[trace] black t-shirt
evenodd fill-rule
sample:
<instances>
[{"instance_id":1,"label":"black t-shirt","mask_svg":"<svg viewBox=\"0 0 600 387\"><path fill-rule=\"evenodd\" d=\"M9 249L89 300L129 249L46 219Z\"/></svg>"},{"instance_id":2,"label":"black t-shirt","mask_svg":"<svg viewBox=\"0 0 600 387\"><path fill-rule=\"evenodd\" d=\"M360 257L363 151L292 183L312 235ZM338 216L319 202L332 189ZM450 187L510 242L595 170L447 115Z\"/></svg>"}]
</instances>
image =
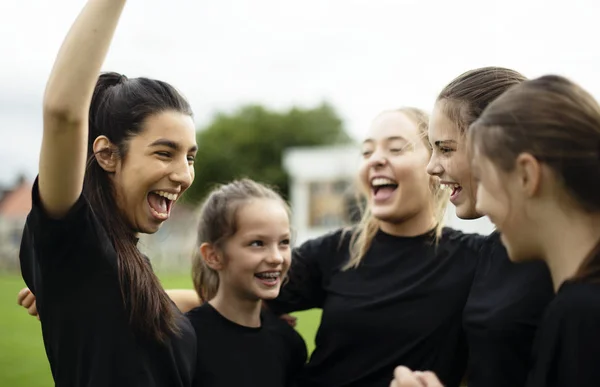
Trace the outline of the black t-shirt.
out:
<instances>
[{"instance_id":1,"label":"black t-shirt","mask_svg":"<svg viewBox=\"0 0 600 387\"><path fill-rule=\"evenodd\" d=\"M525 385L530 367L533 341L544 311L554 294L550 273L543 261L516 263L511 262L504 247L501 242L499 234L495 232L486 237L481 237L481 250L474 280L464 312L464 325L469 348L468 387L521 387Z\"/></svg>"},{"instance_id":2,"label":"black t-shirt","mask_svg":"<svg viewBox=\"0 0 600 387\"><path fill-rule=\"evenodd\" d=\"M186 313L196 331L198 343L198 350L195 379L193 385L197 387L229 387L233 386L256 387L278 387L295 386L294 381L307 360L307 350L303 339L294 329L285 322L267 311L261 311L261 326L257 328L242 326L223 317L209 302Z\"/></svg>"},{"instance_id":3,"label":"black t-shirt","mask_svg":"<svg viewBox=\"0 0 600 387\"><path fill-rule=\"evenodd\" d=\"M465 242L469 236L458 231L446 228L437 245L432 233L414 237L395 237L379 230L358 269L340 270L349 258L349 234L340 230L306 242L294 251L288 282L283 288L278 298L267 303L276 314L322 307L322 320L316 336L316 348L301 378L301 386L351 387L389 387L395 366L405 365L415 370L433 370L447 387L457 386L464 374L466 359L466 345L462 331L462 314L472 281L477 259L477 250Z\"/></svg>"},{"instance_id":4,"label":"black t-shirt","mask_svg":"<svg viewBox=\"0 0 600 387\"><path fill-rule=\"evenodd\" d=\"M534 346L534 365L527 383L527 387L591 387L600 385L600 284L570 281L566 281L560 288L555 298L550 304L547 309L537 334Z\"/></svg>"},{"instance_id":5,"label":"black t-shirt","mask_svg":"<svg viewBox=\"0 0 600 387\"><path fill-rule=\"evenodd\" d=\"M24 280L36 296L45 347L56 386L128 386L156 387L161 386L191 386L196 358L196 337L190 322L180 313L181 337L172 337L168 345L162 345L134 333L129 321L129 313L124 307L120 290L116 253L104 228L96 217L86 198L82 195L64 218L58 220L48 217L42 208L36 178L32 194L33 204L25 226L20 253L21 267Z\"/></svg>"}]
</instances>

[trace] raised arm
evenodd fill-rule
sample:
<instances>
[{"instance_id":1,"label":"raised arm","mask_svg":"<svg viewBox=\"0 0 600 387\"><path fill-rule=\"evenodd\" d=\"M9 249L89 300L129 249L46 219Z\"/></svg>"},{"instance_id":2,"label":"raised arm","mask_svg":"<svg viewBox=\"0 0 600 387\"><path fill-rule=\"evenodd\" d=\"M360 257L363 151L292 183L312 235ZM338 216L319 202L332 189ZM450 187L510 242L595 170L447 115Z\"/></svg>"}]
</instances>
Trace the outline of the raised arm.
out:
<instances>
[{"instance_id":1,"label":"raised arm","mask_svg":"<svg viewBox=\"0 0 600 387\"><path fill-rule=\"evenodd\" d=\"M89 0L71 28L60 49L46 87L43 103L43 137L39 162L39 176L38 180L40 197L45 210L51 216L57 218L64 216L77 200L82 190L86 163L88 135L88 113L94 88L126 0Z\"/></svg>"}]
</instances>

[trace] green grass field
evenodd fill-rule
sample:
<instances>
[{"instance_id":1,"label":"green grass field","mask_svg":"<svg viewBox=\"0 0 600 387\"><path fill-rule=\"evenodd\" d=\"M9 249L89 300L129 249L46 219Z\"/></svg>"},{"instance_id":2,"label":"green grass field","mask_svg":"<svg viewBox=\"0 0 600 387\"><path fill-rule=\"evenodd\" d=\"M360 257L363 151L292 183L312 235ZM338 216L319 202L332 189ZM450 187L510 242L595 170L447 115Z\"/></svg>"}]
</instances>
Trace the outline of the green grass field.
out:
<instances>
[{"instance_id":1,"label":"green grass field","mask_svg":"<svg viewBox=\"0 0 600 387\"><path fill-rule=\"evenodd\" d=\"M53 385L49 368L43 345L39 323L37 319L28 315L25 309L15 303L18 291L25 286L19 275L0 273L0 386L21 387L45 387ZM314 338L320 319L320 311L312 310L295 314L298 318L297 329L304 338L310 352L314 346ZM191 279L186 275L161 275L161 280L165 288L192 288Z\"/></svg>"}]
</instances>

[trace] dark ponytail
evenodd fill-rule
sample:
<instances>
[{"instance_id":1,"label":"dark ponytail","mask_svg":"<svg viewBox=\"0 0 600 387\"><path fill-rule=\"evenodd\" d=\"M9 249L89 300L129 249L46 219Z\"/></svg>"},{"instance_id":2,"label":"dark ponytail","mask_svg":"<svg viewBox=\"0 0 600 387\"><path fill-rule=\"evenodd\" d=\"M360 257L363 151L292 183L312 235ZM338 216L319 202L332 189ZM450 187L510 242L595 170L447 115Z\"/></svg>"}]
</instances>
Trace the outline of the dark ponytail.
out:
<instances>
[{"instance_id":1,"label":"dark ponytail","mask_svg":"<svg viewBox=\"0 0 600 387\"><path fill-rule=\"evenodd\" d=\"M83 193L106 230L117 254L119 277L123 302L130 315L130 321L136 332L162 343L166 342L169 336L180 332L177 321L180 316L164 291L149 262L137 248L137 239L135 233L126 221L124 216L117 206L115 191L108 173L99 165L93 152L93 143L98 136L105 135L117 149L104 149L99 152L111 152L117 157L124 158L128 150L128 140L139 133L145 120L151 115L170 110L192 115L191 109L188 103L172 86L160 81L143 78L129 79L117 73L105 73L100 76L93 94L89 114L88 160L84 182Z\"/></svg>"}]
</instances>

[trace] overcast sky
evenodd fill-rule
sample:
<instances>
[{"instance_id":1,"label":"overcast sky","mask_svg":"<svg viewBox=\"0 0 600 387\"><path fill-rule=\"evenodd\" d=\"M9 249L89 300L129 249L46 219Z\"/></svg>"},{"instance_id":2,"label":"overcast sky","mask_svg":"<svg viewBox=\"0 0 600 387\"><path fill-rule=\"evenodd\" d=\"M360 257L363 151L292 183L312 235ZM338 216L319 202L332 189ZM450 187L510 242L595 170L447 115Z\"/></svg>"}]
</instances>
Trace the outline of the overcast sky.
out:
<instances>
[{"instance_id":1,"label":"overcast sky","mask_svg":"<svg viewBox=\"0 0 600 387\"><path fill-rule=\"evenodd\" d=\"M430 111L436 95L445 84L465 70L488 65L511 67L531 77L551 72L569 76L600 99L600 2L589 0L452 1L448 0L310 0L297 1L275 0L225 0L215 1L191 0L136 0L127 4L104 68L133 76L149 76L171 82L188 97L194 108L198 125L205 124L216 110L231 110L244 103L257 102L276 108L286 108L294 104L310 107L326 99L338 109L352 135L358 138L380 110L412 104ZM0 5L0 129L3 139L0 143L0 183L11 183L20 171L35 176L41 136L41 99L47 77L64 36L84 4L85 0L3 0Z\"/></svg>"}]
</instances>

